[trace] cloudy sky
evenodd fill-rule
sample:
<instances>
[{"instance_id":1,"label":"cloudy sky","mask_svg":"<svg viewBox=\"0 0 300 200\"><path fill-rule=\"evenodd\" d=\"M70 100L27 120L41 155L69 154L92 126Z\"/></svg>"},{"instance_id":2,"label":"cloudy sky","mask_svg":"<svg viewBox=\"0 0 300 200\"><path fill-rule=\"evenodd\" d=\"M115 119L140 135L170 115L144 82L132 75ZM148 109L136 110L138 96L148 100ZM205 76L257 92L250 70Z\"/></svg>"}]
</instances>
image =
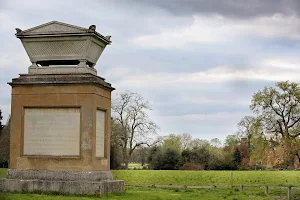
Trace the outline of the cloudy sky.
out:
<instances>
[{"instance_id":1,"label":"cloudy sky","mask_svg":"<svg viewBox=\"0 0 300 200\"><path fill-rule=\"evenodd\" d=\"M253 0L249 1L235 0L163 0L91 1L87 0L83 1L54 0L48 1L29 1L0 0L0 106L6 120L10 112L10 86L5 84L20 73L26 73L30 63L27 55L19 40L15 38L15 28L26 29L54 20L88 28L91 24L95 24L99 33L112 36L112 45L107 47L96 65L98 75L103 77L115 87L114 95L128 90L139 93L152 104L151 117L160 127L159 135L165 135L171 133L190 133L194 137L205 139L217 138L223 139L237 130L236 123L244 116L252 113L249 107L253 93L266 86L272 86L277 81L283 81L287 80L299 82L300 78L300 0Z\"/></svg>"}]
</instances>

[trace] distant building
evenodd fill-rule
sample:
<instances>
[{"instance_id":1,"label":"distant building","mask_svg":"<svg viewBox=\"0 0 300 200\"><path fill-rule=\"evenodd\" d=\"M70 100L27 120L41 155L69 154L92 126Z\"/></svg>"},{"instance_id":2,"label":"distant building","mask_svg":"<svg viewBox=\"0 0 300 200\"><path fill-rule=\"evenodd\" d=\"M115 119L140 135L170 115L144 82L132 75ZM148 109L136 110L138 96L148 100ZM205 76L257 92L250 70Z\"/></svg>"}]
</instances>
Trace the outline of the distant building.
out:
<instances>
[{"instance_id":1,"label":"distant building","mask_svg":"<svg viewBox=\"0 0 300 200\"><path fill-rule=\"evenodd\" d=\"M250 155L248 147L248 139L246 138L241 138L241 141L240 146L239 144L237 148L239 149L239 150L241 154L242 160L242 166L245 167L249 164L250 159Z\"/></svg>"}]
</instances>

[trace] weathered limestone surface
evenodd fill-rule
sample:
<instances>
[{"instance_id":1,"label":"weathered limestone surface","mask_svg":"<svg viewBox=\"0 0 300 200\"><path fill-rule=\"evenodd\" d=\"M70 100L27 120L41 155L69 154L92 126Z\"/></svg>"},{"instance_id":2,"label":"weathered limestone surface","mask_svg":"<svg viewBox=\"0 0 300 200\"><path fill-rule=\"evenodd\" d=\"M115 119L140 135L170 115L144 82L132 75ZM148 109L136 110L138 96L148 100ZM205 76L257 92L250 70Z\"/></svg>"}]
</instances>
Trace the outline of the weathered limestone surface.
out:
<instances>
[{"instance_id":1,"label":"weathered limestone surface","mask_svg":"<svg viewBox=\"0 0 300 200\"><path fill-rule=\"evenodd\" d=\"M60 74L65 72L78 73L82 73L86 72L96 75L97 71L93 68L106 46L111 43L110 36L104 36L97 32L96 31L96 25L91 25L88 29L56 21L54 21L22 31L21 29L17 29L16 37L20 39L29 57L32 64L29 68L29 74ZM67 67L57 67L53 68L48 66L53 65L67 64L74 65Z\"/></svg>"},{"instance_id":2,"label":"weathered limestone surface","mask_svg":"<svg viewBox=\"0 0 300 200\"><path fill-rule=\"evenodd\" d=\"M67 74L51 74L47 75L31 74L20 74L20 77L12 79L12 82L7 83L13 86L17 86L36 85L45 86L47 85L58 86L63 84L66 85L74 84L83 86L88 85L94 85L102 88L106 90L107 90L107 94L111 92L111 91L115 89L109 83L105 82L105 79L94 75L85 73L75 74L71 74L65 73ZM84 92L86 88L82 88L81 92ZM109 96L105 96L109 98L110 98L110 94Z\"/></svg>"},{"instance_id":3,"label":"weathered limestone surface","mask_svg":"<svg viewBox=\"0 0 300 200\"><path fill-rule=\"evenodd\" d=\"M109 158L110 152L110 129L111 91L114 89L100 77L89 74L61 74L59 75L21 75L18 79L13 79L11 83L12 87L11 139L10 164L10 169L19 169L24 170L29 169L38 170L93 171L108 171L110 168ZM80 108L80 144L78 156L49 156L45 155L35 156L30 156L24 155L24 126L25 110L29 108ZM98 109L105 111L105 136L104 156L97 158L96 151L96 114Z\"/></svg>"},{"instance_id":4,"label":"weathered limestone surface","mask_svg":"<svg viewBox=\"0 0 300 200\"><path fill-rule=\"evenodd\" d=\"M94 181L112 180L112 175L111 171L88 171L90 172L84 171L66 171L44 170L26 170L8 169L6 178L9 179L18 179L27 180L36 179L41 180L62 181L89 181L96 182Z\"/></svg>"},{"instance_id":5,"label":"weathered limestone surface","mask_svg":"<svg viewBox=\"0 0 300 200\"><path fill-rule=\"evenodd\" d=\"M110 180L97 182L79 181L63 181L41 180L33 180L11 179L0 179L0 192L36 192L34 191L43 192L57 192L63 194L67 194L90 195L101 195L109 193L119 193L124 192L124 181L116 180Z\"/></svg>"},{"instance_id":6,"label":"weathered limestone surface","mask_svg":"<svg viewBox=\"0 0 300 200\"><path fill-rule=\"evenodd\" d=\"M72 74L89 73L95 75L97 75L97 73L96 69L91 67L85 66L81 67L75 66L51 66L47 67L30 67L29 70L29 74L67 74L65 73Z\"/></svg>"}]
</instances>

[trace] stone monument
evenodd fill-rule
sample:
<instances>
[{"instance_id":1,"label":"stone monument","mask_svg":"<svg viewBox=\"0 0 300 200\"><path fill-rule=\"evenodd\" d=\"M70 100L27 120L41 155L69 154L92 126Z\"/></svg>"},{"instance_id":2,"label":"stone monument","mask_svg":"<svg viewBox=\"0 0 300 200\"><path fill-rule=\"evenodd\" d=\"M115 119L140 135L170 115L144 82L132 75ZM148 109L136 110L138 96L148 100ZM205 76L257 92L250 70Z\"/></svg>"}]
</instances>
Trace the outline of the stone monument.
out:
<instances>
[{"instance_id":1,"label":"stone monument","mask_svg":"<svg viewBox=\"0 0 300 200\"><path fill-rule=\"evenodd\" d=\"M20 39L32 63L27 74L20 74L19 78L12 79L10 83L12 90L10 148L10 165L6 179L0 179L0 191L31 191L54 192L66 194L102 194L124 191L124 182L119 180L112 180L112 175L110 171L110 142L111 92L115 89L102 78L97 75L95 65L105 47L111 43L110 36L104 36L96 32L96 25L91 25L88 29L54 21L23 31L17 28L16 37Z\"/></svg>"}]
</instances>

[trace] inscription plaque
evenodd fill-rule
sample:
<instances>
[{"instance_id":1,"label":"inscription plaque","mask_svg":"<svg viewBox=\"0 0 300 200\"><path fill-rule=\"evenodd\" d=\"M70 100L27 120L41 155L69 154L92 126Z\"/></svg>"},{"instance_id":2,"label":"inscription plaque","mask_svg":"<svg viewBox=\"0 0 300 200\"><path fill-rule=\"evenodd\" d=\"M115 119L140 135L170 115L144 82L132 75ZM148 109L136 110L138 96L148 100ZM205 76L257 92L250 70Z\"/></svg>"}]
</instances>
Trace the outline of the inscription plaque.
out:
<instances>
[{"instance_id":1,"label":"inscription plaque","mask_svg":"<svg viewBox=\"0 0 300 200\"><path fill-rule=\"evenodd\" d=\"M97 110L96 117L96 157L104 157L105 141L105 111Z\"/></svg>"},{"instance_id":2,"label":"inscription plaque","mask_svg":"<svg viewBox=\"0 0 300 200\"><path fill-rule=\"evenodd\" d=\"M24 121L24 145L23 154L27 156L80 156L80 108L25 108Z\"/></svg>"}]
</instances>

